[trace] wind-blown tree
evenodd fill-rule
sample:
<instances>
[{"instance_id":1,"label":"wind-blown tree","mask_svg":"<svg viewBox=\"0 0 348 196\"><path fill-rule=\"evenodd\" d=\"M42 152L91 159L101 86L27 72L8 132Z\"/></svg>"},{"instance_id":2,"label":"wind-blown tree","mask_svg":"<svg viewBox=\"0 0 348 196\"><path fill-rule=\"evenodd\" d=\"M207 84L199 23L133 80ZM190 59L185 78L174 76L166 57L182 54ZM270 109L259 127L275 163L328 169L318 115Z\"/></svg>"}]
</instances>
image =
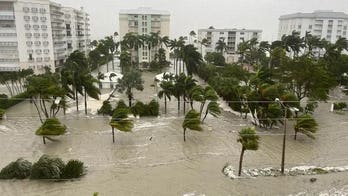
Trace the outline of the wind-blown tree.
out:
<instances>
[{"instance_id":1,"label":"wind-blown tree","mask_svg":"<svg viewBox=\"0 0 348 196\"><path fill-rule=\"evenodd\" d=\"M161 89L158 93L158 96L161 100L164 96L165 111L165 115L167 112L167 99L170 100L171 100L171 98L173 91L174 86L172 81L167 81L163 80L160 84Z\"/></svg>"},{"instance_id":2,"label":"wind-blown tree","mask_svg":"<svg viewBox=\"0 0 348 196\"><path fill-rule=\"evenodd\" d=\"M208 114L208 113L213 116L217 118L221 113L221 108L220 108L218 103L216 101L212 101L208 103L205 114L201 122L203 123L206 118Z\"/></svg>"},{"instance_id":3,"label":"wind-blown tree","mask_svg":"<svg viewBox=\"0 0 348 196\"><path fill-rule=\"evenodd\" d=\"M202 57L201 55L193 45L185 45L182 50L183 54L183 62L184 62L186 66L187 74L192 76L192 75L197 73L199 65L202 63Z\"/></svg>"},{"instance_id":4,"label":"wind-blown tree","mask_svg":"<svg viewBox=\"0 0 348 196\"><path fill-rule=\"evenodd\" d=\"M142 91L144 88L143 84L145 83L141 77L141 72L137 71L138 70L131 69L130 71L125 73L122 78L123 79L118 79L118 83L116 86L116 87L120 93L121 93L125 92L128 98L129 102L129 107L133 106L132 105L132 99L134 98L133 89L135 89L139 91Z\"/></svg>"},{"instance_id":5,"label":"wind-blown tree","mask_svg":"<svg viewBox=\"0 0 348 196\"><path fill-rule=\"evenodd\" d=\"M259 144L259 136L256 134L255 129L255 128L250 127L248 128L243 128L239 133L239 137L237 140L240 144L241 142L242 148L239 163L239 167L238 176L241 176L242 166L243 161L244 153L246 150L254 150L252 151L258 150Z\"/></svg>"},{"instance_id":6,"label":"wind-blown tree","mask_svg":"<svg viewBox=\"0 0 348 196\"><path fill-rule=\"evenodd\" d=\"M186 130L188 129L197 131L201 131L204 129L202 129L200 120L199 116L200 114L194 110L190 110L185 116L185 117L184 121L182 125L183 129L183 132L184 142L186 142Z\"/></svg>"},{"instance_id":7,"label":"wind-blown tree","mask_svg":"<svg viewBox=\"0 0 348 196\"><path fill-rule=\"evenodd\" d=\"M124 107L118 106L115 110L111 120L110 123L109 123L112 128L113 143L115 143L114 132L114 130L115 128L123 132L131 132L134 125L132 120L128 118L129 109Z\"/></svg>"},{"instance_id":8,"label":"wind-blown tree","mask_svg":"<svg viewBox=\"0 0 348 196\"><path fill-rule=\"evenodd\" d=\"M196 36L196 34L194 30L192 30L192 32L191 30L189 34L190 38L190 44L193 44L194 40Z\"/></svg>"},{"instance_id":9,"label":"wind-blown tree","mask_svg":"<svg viewBox=\"0 0 348 196\"><path fill-rule=\"evenodd\" d=\"M297 118L296 119L296 123L294 126L295 133L294 138L296 141L297 137L297 133L301 133L312 139L316 139L315 138L313 134L318 130L318 125L316 121L312 116L307 114L304 114Z\"/></svg>"},{"instance_id":10,"label":"wind-blown tree","mask_svg":"<svg viewBox=\"0 0 348 196\"><path fill-rule=\"evenodd\" d=\"M84 87L84 93L85 111L86 116L87 114L87 96L97 100L99 100L99 96L101 93L99 89L95 84L99 83L97 82L99 81L90 74L86 74L81 77L82 82L82 86Z\"/></svg>"},{"instance_id":11,"label":"wind-blown tree","mask_svg":"<svg viewBox=\"0 0 348 196\"><path fill-rule=\"evenodd\" d=\"M225 66L226 63L225 58L221 53L215 52L209 52L205 55L204 59L207 63L212 64L216 66Z\"/></svg>"},{"instance_id":12,"label":"wind-blown tree","mask_svg":"<svg viewBox=\"0 0 348 196\"><path fill-rule=\"evenodd\" d=\"M27 92L38 113L42 125L35 134L43 136L43 141L45 145L45 138L53 140L47 136L57 135L65 134L65 128L56 118L57 113L59 112L61 108L65 107L64 102L62 99L66 94L65 88L64 90L59 83L59 78L58 74L54 74L50 72L46 72L45 74L33 76L28 77L25 85L27 89Z\"/></svg>"},{"instance_id":13,"label":"wind-blown tree","mask_svg":"<svg viewBox=\"0 0 348 196\"><path fill-rule=\"evenodd\" d=\"M293 31L291 35L283 35L283 37L281 39L283 42L287 51L292 53L293 57L298 57L301 50L301 49L305 47L304 40L304 39L300 37L300 32L294 31Z\"/></svg>"},{"instance_id":14,"label":"wind-blown tree","mask_svg":"<svg viewBox=\"0 0 348 196\"><path fill-rule=\"evenodd\" d=\"M0 75L0 84L6 86L11 97L18 94L23 93L25 90L24 84L26 80L26 78L33 74L34 73L32 69L23 69L18 71L12 72L1 72Z\"/></svg>"}]
</instances>

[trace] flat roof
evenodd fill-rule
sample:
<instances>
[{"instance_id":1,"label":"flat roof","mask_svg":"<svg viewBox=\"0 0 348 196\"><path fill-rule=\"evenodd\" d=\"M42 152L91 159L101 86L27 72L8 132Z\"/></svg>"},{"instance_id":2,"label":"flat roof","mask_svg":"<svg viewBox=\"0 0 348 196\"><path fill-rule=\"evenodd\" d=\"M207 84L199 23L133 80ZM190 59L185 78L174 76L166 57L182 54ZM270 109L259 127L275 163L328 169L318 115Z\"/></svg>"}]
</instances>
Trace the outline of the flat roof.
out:
<instances>
[{"instance_id":1,"label":"flat roof","mask_svg":"<svg viewBox=\"0 0 348 196\"><path fill-rule=\"evenodd\" d=\"M343 12L336 12L329 10L317 10L319 11L315 11L312 13L300 13L302 12L292 14L284 15L280 16L280 20L286 19L303 18L324 18L341 19L348 19L348 14L347 14Z\"/></svg>"},{"instance_id":2,"label":"flat roof","mask_svg":"<svg viewBox=\"0 0 348 196\"><path fill-rule=\"evenodd\" d=\"M132 14L136 15L140 14L149 15L170 15L170 13L169 11L159 10L155 10L149 7L140 7L136 9L121 9L119 13L120 14Z\"/></svg>"},{"instance_id":3,"label":"flat roof","mask_svg":"<svg viewBox=\"0 0 348 196\"><path fill-rule=\"evenodd\" d=\"M228 32L232 31L239 32L262 32L262 30L254 29L239 29L235 28L229 29L231 28L221 29L211 29L207 28L209 29L199 29L198 32Z\"/></svg>"}]
</instances>

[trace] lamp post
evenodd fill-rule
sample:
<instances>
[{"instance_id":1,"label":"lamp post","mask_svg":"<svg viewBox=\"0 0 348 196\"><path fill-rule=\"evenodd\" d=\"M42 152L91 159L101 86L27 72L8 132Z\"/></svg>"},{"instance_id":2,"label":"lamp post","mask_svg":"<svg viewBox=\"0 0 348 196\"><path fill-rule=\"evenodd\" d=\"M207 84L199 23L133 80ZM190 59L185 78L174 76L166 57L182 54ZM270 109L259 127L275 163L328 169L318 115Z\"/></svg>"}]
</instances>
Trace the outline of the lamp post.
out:
<instances>
[{"instance_id":1,"label":"lamp post","mask_svg":"<svg viewBox=\"0 0 348 196\"><path fill-rule=\"evenodd\" d=\"M279 98L277 98L276 97L275 102L278 102L284 109L284 117L283 122L284 120L283 138L282 150L281 167L281 173L284 174L285 157L286 138L287 124L287 107L281 102Z\"/></svg>"}]
</instances>

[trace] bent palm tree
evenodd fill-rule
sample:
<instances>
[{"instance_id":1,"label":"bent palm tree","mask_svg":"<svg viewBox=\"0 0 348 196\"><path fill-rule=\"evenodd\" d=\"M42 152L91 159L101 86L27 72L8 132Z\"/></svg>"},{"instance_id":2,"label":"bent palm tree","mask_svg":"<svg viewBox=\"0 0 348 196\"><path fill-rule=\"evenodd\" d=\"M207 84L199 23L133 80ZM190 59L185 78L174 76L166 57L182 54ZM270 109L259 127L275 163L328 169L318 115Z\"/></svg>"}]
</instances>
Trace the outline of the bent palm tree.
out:
<instances>
[{"instance_id":1,"label":"bent palm tree","mask_svg":"<svg viewBox=\"0 0 348 196\"><path fill-rule=\"evenodd\" d=\"M158 96L161 100L164 96L165 111L165 115L167 112L167 97L169 101L170 99L171 101L171 97L173 90L174 86L172 82L173 81L162 81L160 84L160 86L162 90L158 92Z\"/></svg>"},{"instance_id":2,"label":"bent palm tree","mask_svg":"<svg viewBox=\"0 0 348 196\"><path fill-rule=\"evenodd\" d=\"M116 108L116 109L109 124L112 128L113 143L115 143L114 132L114 130L115 128L119 130L120 131L127 132L131 132L134 125L132 120L128 119L128 108L120 107L118 108Z\"/></svg>"},{"instance_id":3,"label":"bent palm tree","mask_svg":"<svg viewBox=\"0 0 348 196\"><path fill-rule=\"evenodd\" d=\"M297 137L297 133L301 133L312 139L316 139L315 138L313 134L314 133L317 131L318 127L318 125L315 119L311 116L307 114L304 114L298 118L295 125L294 126L295 133L294 138L296 141Z\"/></svg>"},{"instance_id":4,"label":"bent palm tree","mask_svg":"<svg viewBox=\"0 0 348 196\"><path fill-rule=\"evenodd\" d=\"M242 165L244 153L247 150L257 150L259 146L259 137L260 136L256 135L255 128L251 127L247 127L249 128L243 128L239 133L239 137L237 141L242 144L242 149L240 157L239 166L238 176L240 176L241 175Z\"/></svg>"},{"instance_id":5,"label":"bent palm tree","mask_svg":"<svg viewBox=\"0 0 348 196\"><path fill-rule=\"evenodd\" d=\"M204 118L202 120L202 124L206 118L208 113L215 117L216 117L221 114L221 110L217 102L215 101L211 101L213 102L210 102L207 106L206 112Z\"/></svg>"},{"instance_id":6,"label":"bent palm tree","mask_svg":"<svg viewBox=\"0 0 348 196\"><path fill-rule=\"evenodd\" d=\"M182 126L184 130L183 134L184 138L184 143L186 140L186 130L189 129L197 131L201 131L203 130L201 126L200 127L200 122L199 113L194 110L190 110L186 115L183 123Z\"/></svg>"}]
</instances>

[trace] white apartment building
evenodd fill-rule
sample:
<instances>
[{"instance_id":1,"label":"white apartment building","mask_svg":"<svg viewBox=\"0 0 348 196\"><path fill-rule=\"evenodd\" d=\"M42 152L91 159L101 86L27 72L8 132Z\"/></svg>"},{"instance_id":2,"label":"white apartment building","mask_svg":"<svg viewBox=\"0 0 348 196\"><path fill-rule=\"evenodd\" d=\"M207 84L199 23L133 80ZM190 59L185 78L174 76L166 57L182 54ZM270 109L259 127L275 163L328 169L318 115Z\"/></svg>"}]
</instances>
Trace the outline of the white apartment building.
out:
<instances>
[{"instance_id":1,"label":"white apartment building","mask_svg":"<svg viewBox=\"0 0 348 196\"><path fill-rule=\"evenodd\" d=\"M260 42L262 34L262 30L240 29L218 29L210 28L208 29L198 29L198 43L205 38L208 40L207 46L205 46L198 44L198 49L201 53L203 58L208 52L217 52L215 49L219 40L223 40L226 44L227 48L224 55L227 63L232 63L238 61L239 56L237 52L238 46L241 42L245 42L250 40L255 37Z\"/></svg>"},{"instance_id":2,"label":"white apartment building","mask_svg":"<svg viewBox=\"0 0 348 196\"><path fill-rule=\"evenodd\" d=\"M148 35L152 32L156 33L159 32L161 37L168 36L169 38L170 30L170 13L166 11L154 10L150 8L143 7L136 9L124 10L120 10L119 17L119 33L121 40L124 35L131 32L135 33L139 35ZM148 62L154 59L155 52L153 47L150 52L147 45L138 49L138 52L134 51L132 53L132 61L138 61L139 63L144 62ZM167 51L167 58L169 58L169 51Z\"/></svg>"},{"instance_id":3,"label":"white apartment building","mask_svg":"<svg viewBox=\"0 0 348 196\"><path fill-rule=\"evenodd\" d=\"M298 13L280 16L279 21L279 27L278 40L284 35L290 35L294 31L300 32L302 38L303 38L308 30L311 34L320 38L331 42L332 43L336 42L339 37L343 37L348 38L347 32L348 20L348 15L342 12L324 11L315 11L312 13Z\"/></svg>"},{"instance_id":4,"label":"white apartment building","mask_svg":"<svg viewBox=\"0 0 348 196\"><path fill-rule=\"evenodd\" d=\"M68 46L68 41L66 25L69 20L66 20L66 14L63 12L64 8L59 4L45 0L0 0L0 71L16 71L21 69L32 68L35 73L42 73L45 67L50 67L53 71L62 64L69 54ZM84 19L84 23L88 23L88 15L83 14ZM84 33L84 40L88 40L88 33ZM80 48L76 47L71 50L82 49L85 51L86 47ZM80 39L73 37L74 42L79 42Z\"/></svg>"}]
</instances>

